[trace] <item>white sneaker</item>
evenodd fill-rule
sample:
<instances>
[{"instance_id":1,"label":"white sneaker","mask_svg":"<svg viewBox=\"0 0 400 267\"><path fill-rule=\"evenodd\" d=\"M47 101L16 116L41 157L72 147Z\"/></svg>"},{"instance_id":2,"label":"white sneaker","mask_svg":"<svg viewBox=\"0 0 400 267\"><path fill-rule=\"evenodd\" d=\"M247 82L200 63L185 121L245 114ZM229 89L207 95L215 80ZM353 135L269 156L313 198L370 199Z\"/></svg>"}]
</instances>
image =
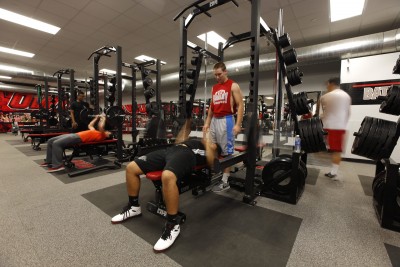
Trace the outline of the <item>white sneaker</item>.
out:
<instances>
[{"instance_id":1,"label":"white sneaker","mask_svg":"<svg viewBox=\"0 0 400 267\"><path fill-rule=\"evenodd\" d=\"M124 207L121 213L113 217L111 220L112 223L115 224L123 222L130 218L141 215L141 209L140 205L139 207L131 206L133 205L129 204L125 207Z\"/></svg>"},{"instance_id":2,"label":"white sneaker","mask_svg":"<svg viewBox=\"0 0 400 267\"><path fill-rule=\"evenodd\" d=\"M157 252L161 252L169 248L174 242L178 236L180 232L180 228L179 224L174 225L170 224L167 223L165 227L162 235L155 245L154 246L154 251Z\"/></svg>"},{"instance_id":3,"label":"white sneaker","mask_svg":"<svg viewBox=\"0 0 400 267\"><path fill-rule=\"evenodd\" d=\"M225 183L221 181L219 183L214 186L213 185L212 191L216 193L222 192L228 190L230 187L229 183Z\"/></svg>"}]
</instances>

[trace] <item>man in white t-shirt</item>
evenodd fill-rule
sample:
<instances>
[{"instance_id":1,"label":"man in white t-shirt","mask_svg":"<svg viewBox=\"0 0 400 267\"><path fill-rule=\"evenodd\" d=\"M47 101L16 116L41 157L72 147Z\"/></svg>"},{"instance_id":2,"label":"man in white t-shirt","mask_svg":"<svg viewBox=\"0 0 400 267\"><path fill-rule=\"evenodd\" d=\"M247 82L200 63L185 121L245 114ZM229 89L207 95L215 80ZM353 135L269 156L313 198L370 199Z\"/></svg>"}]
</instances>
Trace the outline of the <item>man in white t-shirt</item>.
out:
<instances>
[{"instance_id":1,"label":"man in white t-shirt","mask_svg":"<svg viewBox=\"0 0 400 267\"><path fill-rule=\"evenodd\" d=\"M329 149L332 153L332 167L329 173L324 175L335 180L339 180L337 176L338 171L341 160L341 154L343 149L346 130L350 114L351 98L347 93L340 88L340 77L332 77L327 82L327 93L322 96L320 100L322 111L323 112L321 117L323 122L324 130L328 132L327 141L328 141Z\"/></svg>"}]
</instances>

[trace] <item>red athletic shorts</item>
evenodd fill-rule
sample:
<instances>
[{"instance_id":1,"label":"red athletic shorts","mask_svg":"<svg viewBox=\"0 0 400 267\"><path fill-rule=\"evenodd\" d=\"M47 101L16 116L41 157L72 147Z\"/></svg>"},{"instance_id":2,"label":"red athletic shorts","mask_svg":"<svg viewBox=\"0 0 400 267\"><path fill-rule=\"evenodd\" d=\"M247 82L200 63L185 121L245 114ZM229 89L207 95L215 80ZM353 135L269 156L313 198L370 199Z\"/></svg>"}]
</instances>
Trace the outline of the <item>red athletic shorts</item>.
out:
<instances>
[{"instance_id":1,"label":"red athletic shorts","mask_svg":"<svg viewBox=\"0 0 400 267\"><path fill-rule=\"evenodd\" d=\"M344 137L346 132L345 130L327 129L323 129L328 132L327 139L330 151L337 152L342 152L344 141Z\"/></svg>"}]
</instances>

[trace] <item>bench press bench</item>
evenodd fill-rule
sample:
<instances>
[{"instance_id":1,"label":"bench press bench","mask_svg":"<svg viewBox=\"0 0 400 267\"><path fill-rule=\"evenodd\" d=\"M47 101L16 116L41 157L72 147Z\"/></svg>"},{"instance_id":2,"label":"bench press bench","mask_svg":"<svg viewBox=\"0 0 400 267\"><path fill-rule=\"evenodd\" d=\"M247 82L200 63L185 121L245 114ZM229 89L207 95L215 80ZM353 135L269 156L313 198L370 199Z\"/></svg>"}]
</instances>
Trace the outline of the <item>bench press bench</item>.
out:
<instances>
[{"instance_id":1,"label":"bench press bench","mask_svg":"<svg viewBox=\"0 0 400 267\"><path fill-rule=\"evenodd\" d=\"M70 132L53 132L51 133L31 133L26 136L27 140L29 138L31 138L31 145L33 149L34 150L38 151L41 150L40 145L43 143L47 142L50 138L58 136L65 134L67 134Z\"/></svg>"},{"instance_id":2,"label":"bench press bench","mask_svg":"<svg viewBox=\"0 0 400 267\"><path fill-rule=\"evenodd\" d=\"M76 157L83 156L89 156L92 161L94 156L101 158L109 153L110 150L116 150L118 139L107 139L99 142L90 142L77 144L70 146L65 147L63 152L64 164L67 168L72 168L76 165L71 161ZM103 169L117 169L121 168L121 164L117 161L112 162L104 159L103 160L107 162L91 168L78 170L68 173L68 177L74 177L86 174L95 171ZM65 150L72 150L71 155L67 156Z\"/></svg>"},{"instance_id":3,"label":"bench press bench","mask_svg":"<svg viewBox=\"0 0 400 267\"><path fill-rule=\"evenodd\" d=\"M212 182L212 178L211 171L207 165L198 165L200 166L195 166L190 176L191 177L186 177L177 183L179 194L192 190L192 195L197 196L205 192L206 188L210 186ZM156 189L155 196L155 200L147 202L147 210L152 213L162 217L166 219L167 213L166 208L163 197L162 192L162 181L161 183L162 170L158 171L149 172L146 174L146 178L152 181ZM186 215L183 213L178 211L178 220L180 223L184 223L186 219Z\"/></svg>"}]
</instances>

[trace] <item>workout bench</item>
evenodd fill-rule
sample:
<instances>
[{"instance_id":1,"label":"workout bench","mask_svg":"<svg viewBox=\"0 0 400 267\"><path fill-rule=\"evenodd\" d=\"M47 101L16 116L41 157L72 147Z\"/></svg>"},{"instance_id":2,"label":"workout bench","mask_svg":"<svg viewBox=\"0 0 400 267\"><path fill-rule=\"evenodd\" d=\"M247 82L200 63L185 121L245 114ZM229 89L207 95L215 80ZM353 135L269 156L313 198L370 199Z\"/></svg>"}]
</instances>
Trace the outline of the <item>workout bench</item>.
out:
<instances>
[{"instance_id":1,"label":"workout bench","mask_svg":"<svg viewBox=\"0 0 400 267\"><path fill-rule=\"evenodd\" d=\"M50 138L58 136L65 134L68 134L68 132L55 132L51 133L34 133L28 134L26 138L31 138L31 143L33 150L39 151L40 149L41 151L40 145L43 143L47 142Z\"/></svg>"},{"instance_id":2,"label":"workout bench","mask_svg":"<svg viewBox=\"0 0 400 267\"><path fill-rule=\"evenodd\" d=\"M191 177L185 177L177 183L179 194L192 190L192 195L197 196L205 192L206 188L210 186L212 182L212 178L211 171L207 165L201 165L199 166L195 166L190 176ZM167 213L166 208L163 197L162 192L162 181L161 183L162 170L158 171L149 172L146 174L146 178L152 181L156 189L155 196L155 200L147 202L147 210L152 213L160 216L166 219ZM180 223L184 223L186 219L186 215L183 213L178 211L178 220Z\"/></svg>"},{"instance_id":3,"label":"workout bench","mask_svg":"<svg viewBox=\"0 0 400 267\"><path fill-rule=\"evenodd\" d=\"M98 156L100 159L103 156L108 154L110 150L115 150L117 145L117 139L108 139L98 142L90 142L77 144L70 146L65 147L63 152L64 164L67 168L72 168L76 165L71 161L76 157L85 156L89 156L92 161L94 156ZM109 164L103 164L92 168L76 170L69 173L68 174L69 177L74 177L92 172L103 169L117 169L121 167L121 164L116 161ZM67 156L65 152L68 149L72 149L72 155Z\"/></svg>"}]
</instances>

